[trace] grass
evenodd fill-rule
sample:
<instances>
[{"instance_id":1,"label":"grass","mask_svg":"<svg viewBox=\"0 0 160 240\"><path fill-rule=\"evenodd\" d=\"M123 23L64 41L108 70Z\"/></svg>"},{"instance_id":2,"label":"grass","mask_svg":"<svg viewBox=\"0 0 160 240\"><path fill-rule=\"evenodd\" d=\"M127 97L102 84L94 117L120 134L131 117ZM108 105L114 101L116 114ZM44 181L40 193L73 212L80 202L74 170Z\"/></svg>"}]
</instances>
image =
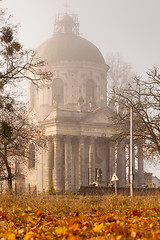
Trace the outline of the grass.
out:
<instances>
[{"instance_id":1,"label":"grass","mask_svg":"<svg viewBox=\"0 0 160 240\"><path fill-rule=\"evenodd\" d=\"M42 196L38 197L16 196L2 195L0 199L0 240L29 239L99 239L160 239L160 196L137 197L115 196L116 195L86 197L80 196Z\"/></svg>"}]
</instances>

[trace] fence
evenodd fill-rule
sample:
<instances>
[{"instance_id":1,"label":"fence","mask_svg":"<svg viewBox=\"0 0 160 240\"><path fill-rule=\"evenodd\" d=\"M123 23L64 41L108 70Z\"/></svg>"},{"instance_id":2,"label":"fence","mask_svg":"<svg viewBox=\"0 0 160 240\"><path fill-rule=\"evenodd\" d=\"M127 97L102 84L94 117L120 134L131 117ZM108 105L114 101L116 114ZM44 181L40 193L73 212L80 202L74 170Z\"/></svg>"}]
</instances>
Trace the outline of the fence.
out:
<instances>
[{"instance_id":1,"label":"fence","mask_svg":"<svg viewBox=\"0 0 160 240\"><path fill-rule=\"evenodd\" d=\"M29 183L27 188L23 187L20 185L16 183L14 184L13 185L12 194L19 195L24 195L37 196L37 188L36 184L35 186L31 186ZM3 184L1 181L0 186L0 194L4 194L8 193L8 188L6 184Z\"/></svg>"},{"instance_id":2,"label":"fence","mask_svg":"<svg viewBox=\"0 0 160 240\"><path fill-rule=\"evenodd\" d=\"M87 187L81 186L79 190L78 191L78 195L98 195L113 194L115 193L115 189L112 187ZM160 195L160 188L134 188L133 191L134 196L138 196L155 195ZM130 194L130 189L128 188L117 188L117 194L127 196L131 195Z\"/></svg>"}]
</instances>

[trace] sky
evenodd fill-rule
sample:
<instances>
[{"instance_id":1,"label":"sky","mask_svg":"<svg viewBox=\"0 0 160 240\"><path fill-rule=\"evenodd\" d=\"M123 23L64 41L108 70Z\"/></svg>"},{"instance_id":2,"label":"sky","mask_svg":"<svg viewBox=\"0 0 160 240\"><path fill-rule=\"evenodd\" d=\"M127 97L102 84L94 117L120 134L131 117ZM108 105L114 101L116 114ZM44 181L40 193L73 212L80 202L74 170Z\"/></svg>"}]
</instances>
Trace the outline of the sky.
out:
<instances>
[{"instance_id":1,"label":"sky","mask_svg":"<svg viewBox=\"0 0 160 240\"><path fill-rule=\"evenodd\" d=\"M135 73L142 75L154 66L159 66L160 56L160 0L2 0L0 3L0 7L8 9L8 13L13 15L12 22L20 25L18 37L20 42L28 49L35 49L42 43L53 35L55 18L58 13L64 13L66 10L65 6L68 1L68 12L78 14L80 25L80 32L82 37L90 41L96 45L102 53L104 57L111 53L119 53L123 60L131 65ZM158 176L160 177L160 169L155 168Z\"/></svg>"},{"instance_id":2,"label":"sky","mask_svg":"<svg viewBox=\"0 0 160 240\"><path fill-rule=\"evenodd\" d=\"M159 12L160 6L160 0L2 0L0 2L0 6L4 8L8 8L8 12L13 15L13 23L20 23L19 36L19 40L26 48L33 49L37 48L41 43L53 36L54 22L56 14L66 12L65 6L68 1L68 12L77 14L79 18L81 36L95 44L102 53L105 58L109 54L118 52L125 62L130 64L135 72L141 75L150 69L154 66L159 66L160 52L160 16Z\"/></svg>"}]
</instances>

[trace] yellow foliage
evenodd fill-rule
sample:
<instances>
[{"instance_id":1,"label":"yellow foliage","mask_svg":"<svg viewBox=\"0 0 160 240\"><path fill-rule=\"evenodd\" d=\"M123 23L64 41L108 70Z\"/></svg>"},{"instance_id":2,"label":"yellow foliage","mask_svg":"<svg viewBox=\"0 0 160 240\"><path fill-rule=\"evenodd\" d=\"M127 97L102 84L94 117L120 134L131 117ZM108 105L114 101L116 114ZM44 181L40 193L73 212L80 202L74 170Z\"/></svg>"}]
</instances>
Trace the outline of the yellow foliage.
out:
<instances>
[{"instance_id":1,"label":"yellow foliage","mask_svg":"<svg viewBox=\"0 0 160 240\"><path fill-rule=\"evenodd\" d=\"M137 232L133 231L131 233L131 237L134 238L135 238L137 234L135 233Z\"/></svg>"},{"instance_id":2,"label":"yellow foliage","mask_svg":"<svg viewBox=\"0 0 160 240\"><path fill-rule=\"evenodd\" d=\"M10 235L9 233L8 240L16 240L16 235L12 233Z\"/></svg>"},{"instance_id":3,"label":"yellow foliage","mask_svg":"<svg viewBox=\"0 0 160 240\"><path fill-rule=\"evenodd\" d=\"M24 240L32 240L33 236L34 238L35 236L34 232L31 231L29 232L24 236Z\"/></svg>"},{"instance_id":4,"label":"yellow foliage","mask_svg":"<svg viewBox=\"0 0 160 240\"><path fill-rule=\"evenodd\" d=\"M96 224L93 229L94 232L100 232L103 228L103 223L99 224Z\"/></svg>"},{"instance_id":5,"label":"yellow foliage","mask_svg":"<svg viewBox=\"0 0 160 240\"><path fill-rule=\"evenodd\" d=\"M123 237L120 235L116 237L116 240L119 240Z\"/></svg>"},{"instance_id":6,"label":"yellow foliage","mask_svg":"<svg viewBox=\"0 0 160 240\"><path fill-rule=\"evenodd\" d=\"M61 239L78 240L82 239L103 240L107 239L112 240L135 239L152 239L156 240L160 238L159 220L160 214L160 196L142 197L135 197L131 198L126 196L118 196L84 197L58 197L50 199L42 197L32 198L23 197L23 201L18 197L5 198L2 194L1 198L0 221L0 240L13 240L17 239L30 240L52 240Z\"/></svg>"},{"instance_id":7,"label":"yellow foliage","mask_svg":"<svg viewBox=\"0 0 160 240\"><path fill-rule=\"evenodd\" d=\"M54 231L58 234L61 235L65 235L67 232L67 228L65 227L59 227Z\"/></svg>"}]
</instances>

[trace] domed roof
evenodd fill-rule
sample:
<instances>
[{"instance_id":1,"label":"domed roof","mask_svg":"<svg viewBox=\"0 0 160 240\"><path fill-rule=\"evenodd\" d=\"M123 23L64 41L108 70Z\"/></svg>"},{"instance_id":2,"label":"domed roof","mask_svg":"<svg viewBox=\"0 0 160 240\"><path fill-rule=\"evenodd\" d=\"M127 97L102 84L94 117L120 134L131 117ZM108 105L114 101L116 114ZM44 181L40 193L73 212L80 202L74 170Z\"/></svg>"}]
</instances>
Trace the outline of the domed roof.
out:
<instances>
[{"instance_id":1,"label":"domed roof","mask_svg":"<svg viewBox=\"0 0 160 240\"><path fill-rule=\"evenodd\" d=\"M75 16L64 14L61 19L58 19L55 25L55 31L54 36L43 43L39 46L37 50L38 56L46 61L50 64L61 61L86 61L101 64L105 64L105 61L101 53L96 46L87 40L79 36L79 33L78 24L76 21Z\"/></svg>"},{"instance_id":2,"label":"domed roof","mask_svg":"<svg viewBox=\"0 0 160 240\"><path fill-rule=\"evenodd\" d=\"M79 36L77 36L73 34L59 34L61 35L56 35L43 43L37 50L39 57L40 57L45 60L50 64L60 61L87 61L101 64L105 64L105 61L101 53L96 46L87 40Z\"/></svg>"}]
</instances>

